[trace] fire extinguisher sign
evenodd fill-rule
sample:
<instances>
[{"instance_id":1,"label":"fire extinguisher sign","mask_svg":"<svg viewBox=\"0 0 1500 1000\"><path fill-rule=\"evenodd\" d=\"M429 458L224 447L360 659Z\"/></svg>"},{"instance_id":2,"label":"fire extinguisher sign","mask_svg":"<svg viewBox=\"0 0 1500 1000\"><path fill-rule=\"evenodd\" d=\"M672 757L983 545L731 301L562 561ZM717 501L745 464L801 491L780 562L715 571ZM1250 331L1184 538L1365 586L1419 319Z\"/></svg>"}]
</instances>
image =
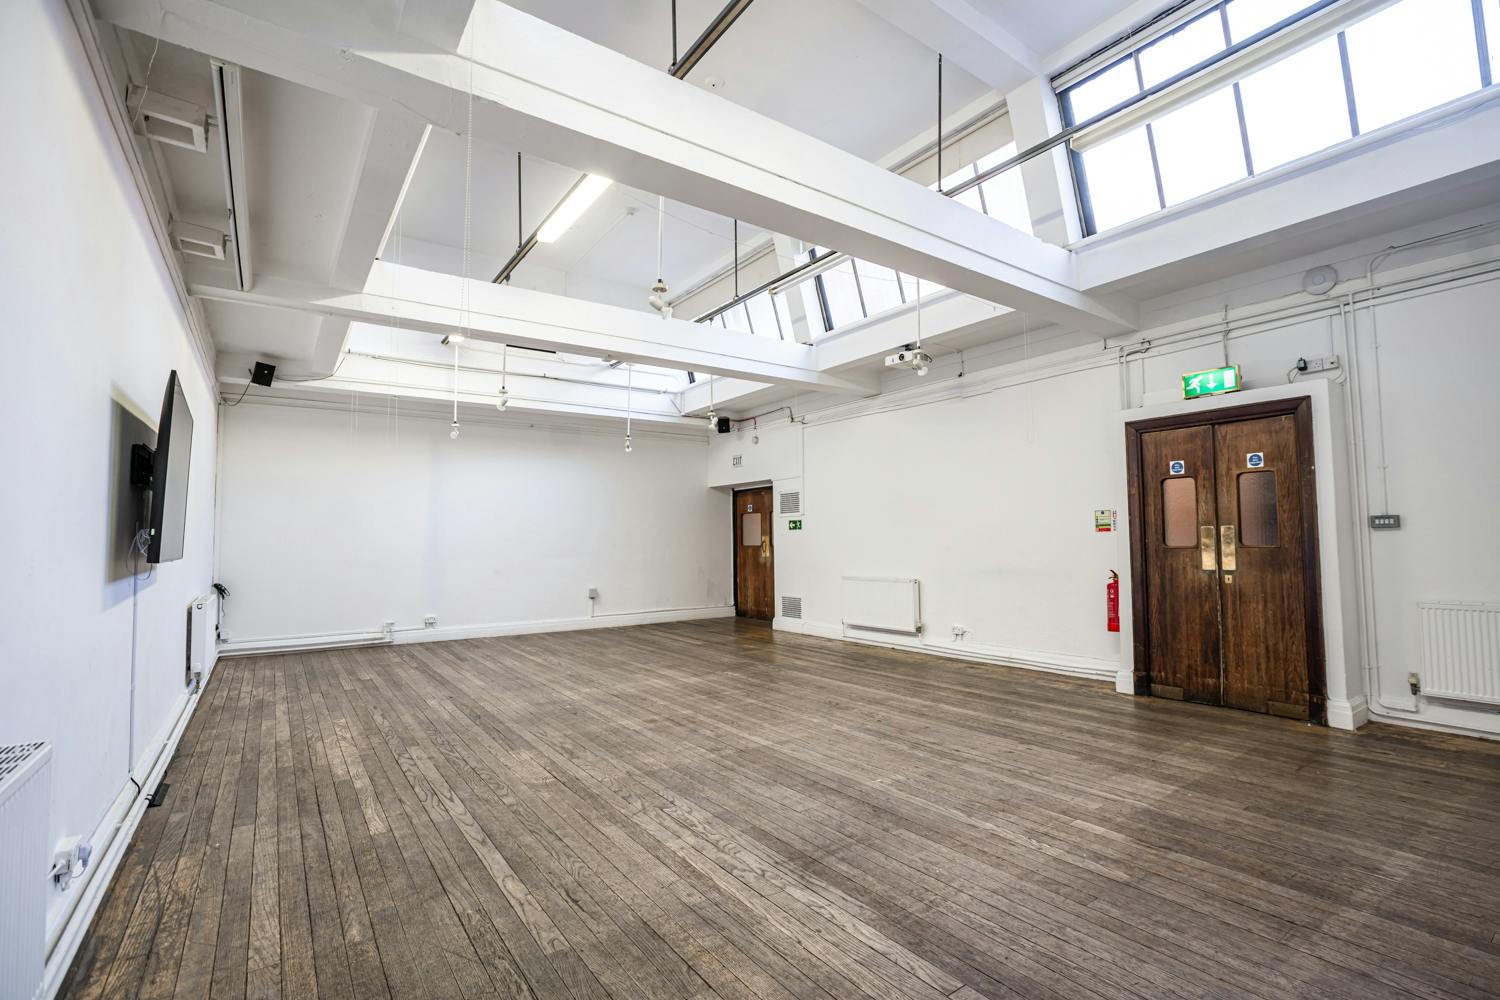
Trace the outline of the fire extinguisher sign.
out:
<instances>
[{"instance_id":1,"label":"fire extinguisher sign","mask_svg":"<svg viewBox=\"0 0 1500 1000\"><path fill-rule=\"evenodd\" d=\"M1110 509L1095 509L1094 514L1095 532L1111 532L1116 530L1117 522L1117 511Z\"/></svg>"}]
</instances>

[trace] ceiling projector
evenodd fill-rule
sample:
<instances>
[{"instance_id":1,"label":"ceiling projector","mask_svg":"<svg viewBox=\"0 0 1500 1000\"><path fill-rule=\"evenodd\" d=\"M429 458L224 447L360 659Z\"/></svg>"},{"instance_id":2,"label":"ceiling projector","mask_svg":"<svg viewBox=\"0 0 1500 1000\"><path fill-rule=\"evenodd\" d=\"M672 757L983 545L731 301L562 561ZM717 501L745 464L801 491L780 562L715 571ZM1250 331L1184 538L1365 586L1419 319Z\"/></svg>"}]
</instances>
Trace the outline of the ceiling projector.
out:
<instances>
[{"instance_id":1,"label":"ceiling projector","mask_svg":"<svg viewBox=\"0 0 1500 1000\"><path fill-rule=\"evenodd\" d=\"M885 367L908 367L915 371L919 376L926 374L933 359L928 353L916 348L909 347L885 357Z\"/></svg>"}]
</instances>

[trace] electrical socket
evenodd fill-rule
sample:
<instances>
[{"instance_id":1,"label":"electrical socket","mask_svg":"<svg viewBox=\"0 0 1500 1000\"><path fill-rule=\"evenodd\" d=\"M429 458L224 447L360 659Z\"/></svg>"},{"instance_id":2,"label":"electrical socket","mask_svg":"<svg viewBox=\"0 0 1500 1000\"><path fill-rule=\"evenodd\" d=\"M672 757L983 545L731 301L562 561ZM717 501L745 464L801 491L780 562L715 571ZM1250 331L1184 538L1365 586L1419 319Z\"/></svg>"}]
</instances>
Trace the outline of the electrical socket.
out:
<instances>
[{"instance_id":1,"label":"electrical socket","mask_svg":"<svg viewBox=\"0 0 1500 1000\"><path fill-rule=\"evenodd\" d=\"M588 589L587 595L589 600L597 600L599 597L599 590L593 586Z\"/></svg>"},{"instance_id":2,"label":"electrical socket","mask_svg":"<svg viewBox=\"0 0 1500 1000\"><path fill-rule=\"evenodd\" d=\"M950 627L954 641L961 641L967 634L968 629L960 624L955 624Z\"/></svg>"},{"instance_id":3,"label":"electrical socket","mask_svg":"<svg viewBox=\"0 0 1500 1000\"><path fill-rule=\"evenodd\" d=\"M75 835L62 838L55 847L50 876L59 889L64 889L75 875L74 869L77 868L79 873L86 869L92 852L91 845Z\"/></svg>"},{"instance_id":4,"label":"electrical socket","mask_svg":"<svg viewBox=\"0 0 1500 1000\"><path fill-rule=\"evenodd\" d=\"M1323 356L1299 359L1298 370L1304 373L1313 373L1338 369L1341 365L1339 357L1335 355Z\"/></svg>"}]
</instances>

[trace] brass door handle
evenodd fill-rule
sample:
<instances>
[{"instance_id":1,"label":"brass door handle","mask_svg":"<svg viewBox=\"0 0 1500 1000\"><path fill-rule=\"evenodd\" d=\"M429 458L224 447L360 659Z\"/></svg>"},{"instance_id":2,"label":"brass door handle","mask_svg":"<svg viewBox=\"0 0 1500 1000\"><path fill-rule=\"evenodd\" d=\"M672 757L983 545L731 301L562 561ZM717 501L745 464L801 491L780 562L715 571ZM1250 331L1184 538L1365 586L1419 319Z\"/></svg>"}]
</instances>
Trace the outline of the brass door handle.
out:
<instances>
[{"instance_id":1,"label":"brass door handle","mask_svg":"<svg viewBox=\"0 0 1500 1000\"><path fill-rule=\"evenodd\" d=\"M1218 568L1217 556L1215 545L1215 534L1213 525L1201 525L1199 535L1199 543L1201 566L1202 570L1210 572L1216 572Z\"/></svg>"},{"instance_id":2,"label":"brass door handle","mask_svg":"<svg viewBox=\"0 0 1500 1000\"><path fill-rule=\"evenodd\" d=\"M1237 529L1234 524L1220 525L1220 546L1222 554L1222 567L1225 572L1232 572L1237 569L1236 552L1236 539Z\"/></svg>"}]
</instances>

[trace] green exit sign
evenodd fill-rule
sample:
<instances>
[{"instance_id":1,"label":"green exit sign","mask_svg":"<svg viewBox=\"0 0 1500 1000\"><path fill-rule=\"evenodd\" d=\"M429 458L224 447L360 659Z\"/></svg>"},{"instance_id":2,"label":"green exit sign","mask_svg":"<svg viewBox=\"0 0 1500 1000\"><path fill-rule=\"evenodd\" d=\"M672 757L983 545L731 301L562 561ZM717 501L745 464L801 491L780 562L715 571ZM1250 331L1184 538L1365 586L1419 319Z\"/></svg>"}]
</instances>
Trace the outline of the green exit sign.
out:
<instances>
[{"instance_id":1,"label":"green exit sign","mask_svg":"<svg viewBox=\"0 0 1500 1000\"><path fill-rule=\"evenodd\" d=\"M1242 387L1238 365L1185 374L1182 376L1183 396L1185 400L1231 392L1239 391Z\"/></svg>"},{"instance_id":2,"label":"green exit sign","mask_svg":"<svg viewBox=\"0 0 1500 1000\"><path fill-rule=\"evenodd\" d=\"M803 524L801 519L790 519L787 524L789 531L798 531L802 530Z\"/></svg>"}]
</instances>

